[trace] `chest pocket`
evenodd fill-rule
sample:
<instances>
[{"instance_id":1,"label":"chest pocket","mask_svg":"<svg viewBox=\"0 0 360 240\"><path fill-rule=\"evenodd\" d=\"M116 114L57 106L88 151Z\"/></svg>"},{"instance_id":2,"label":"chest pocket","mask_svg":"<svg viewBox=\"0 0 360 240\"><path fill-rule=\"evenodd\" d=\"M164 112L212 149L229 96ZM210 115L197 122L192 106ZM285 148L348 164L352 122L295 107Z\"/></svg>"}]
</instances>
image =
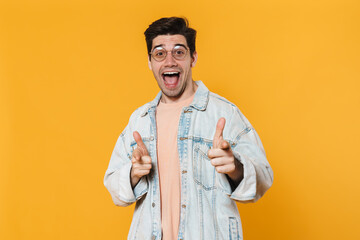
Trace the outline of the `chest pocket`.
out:
<instances>
[{"instance_id":1,"label":"chest pocket","mask_svg":"<svg viewBox=\"0 0 360 240\"><path fill-rule=\"evenodd\" d=\"M211 164L210 160L207 155L208 151L212 145L212 143L210 142L200 141L194 143L192 163L193 167L193 173L194 181L205 190L208 191L212 190L216 188L216 181L215 176L216 178L216 173L215 167Z\"/></svg>"}]
</instances>

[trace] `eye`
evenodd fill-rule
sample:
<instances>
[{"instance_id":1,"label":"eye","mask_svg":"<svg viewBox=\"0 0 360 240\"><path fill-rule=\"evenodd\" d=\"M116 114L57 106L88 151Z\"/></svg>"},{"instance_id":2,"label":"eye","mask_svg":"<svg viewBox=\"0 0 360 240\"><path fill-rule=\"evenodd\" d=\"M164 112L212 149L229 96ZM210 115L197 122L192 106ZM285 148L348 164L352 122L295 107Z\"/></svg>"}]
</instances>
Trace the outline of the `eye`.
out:
<instances>
[{"instance_id":1,"label":"eye","mask_svg":"<svg viewBox=\"0 0 360 240\"><path fill-rule=\"evenodd\" d=\"M185 53L183 50L176 50L175 53L177 55L181 55Z\"/></svg>"},{"instance_id":2,"label":"eye","mask_svg":"<svg viewBox=\"0 0 360 240\"><path fill-rule=\"evenodd\" d=\"M160 57L164 55L165 55L165 51L163 50L156 50L154 53L155 56L159 56Z\"/></svg>"},{"instance_id":3,"label":"eye","mask_svg":"<svg viewBox=\"0 0 360 240\"><path fill-rule=\"evenodd\" d=\"M173 53L176 57L180 57L180 58L185 56L186 52L186 49L184 47L180 46L176 46L173 51Z\"/></svg>"}]
</instances>

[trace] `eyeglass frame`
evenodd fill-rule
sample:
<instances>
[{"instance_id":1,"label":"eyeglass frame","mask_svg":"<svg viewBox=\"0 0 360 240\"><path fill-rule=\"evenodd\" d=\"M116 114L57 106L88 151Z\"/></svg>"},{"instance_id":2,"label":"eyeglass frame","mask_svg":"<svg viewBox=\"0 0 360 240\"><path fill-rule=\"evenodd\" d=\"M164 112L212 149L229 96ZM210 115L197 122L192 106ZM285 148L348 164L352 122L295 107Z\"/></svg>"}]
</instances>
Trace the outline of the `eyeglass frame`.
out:
<instances>
[{"instance_id":1,"label":"eyeglass frame","mask_svg":"<svg viewBox=\"0 0 360 240\"><path fill-rule=\"evenodd\" d=\"M173 48L172 50L167 50L161 45L155 46L151 52L149 52L149 54L155 61L160 62L164 61L166 58L168 54L168 52L171 52L171 56L175 59L177 60L181 60L185 59L186 56L190 49L186 46L182 44L176 44ZM155 59L157 58L153 57L153 53L156 48L159 48L160 47L165 50L166 55L165 53L164 59L160 60L161 61L157 60ZM173 52L177 46L178 48L179 46L185 48L186 51L183 58L179 59L178 59L174 56Z\"/></svg>"}]
</instances>

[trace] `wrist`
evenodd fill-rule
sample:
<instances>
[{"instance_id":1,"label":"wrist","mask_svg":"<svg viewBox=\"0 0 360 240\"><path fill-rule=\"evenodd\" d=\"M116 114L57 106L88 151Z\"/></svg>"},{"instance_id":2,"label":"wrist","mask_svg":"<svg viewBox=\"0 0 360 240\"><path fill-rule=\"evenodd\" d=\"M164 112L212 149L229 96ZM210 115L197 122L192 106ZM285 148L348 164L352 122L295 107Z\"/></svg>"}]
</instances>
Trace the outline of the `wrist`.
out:
<instances>
[{"instance_id":1,"label":"wrist","mask_svg":"<svg viewBox=\"0 0 360 240\"><path fill-rule=\"evenodd\" d=\"M240 183L243 178L244 173L243 172L243 164L241 162L234 158L235 170L232 172L227 174L231 180L234 184L236 186Z\"/></svg>"},{"instance_id":2,"label":"wrist","mask_svg":"<svg viewBox=\"0 0 360 240\"><path fill-rule=\"evenodd\" d=\"M134 188L136 186L140 179L141 178L137 176L132 173L132 169L130 172L130 179L131 187Z\"/></svg>"}]
</instances>

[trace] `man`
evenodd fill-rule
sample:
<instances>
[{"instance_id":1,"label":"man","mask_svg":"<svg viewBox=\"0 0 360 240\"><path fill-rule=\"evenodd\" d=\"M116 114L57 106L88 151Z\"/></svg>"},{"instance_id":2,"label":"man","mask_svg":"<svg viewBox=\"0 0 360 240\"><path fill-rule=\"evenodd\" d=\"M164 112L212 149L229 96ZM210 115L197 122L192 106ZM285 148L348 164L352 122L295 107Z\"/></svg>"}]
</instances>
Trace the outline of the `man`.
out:
<instances>
[{"instance_id":1,"label":"man","mask_svg":"<svg viewBox=\"0 0 360 240\"><path fill-rule=\"evenodd\" d=\"M118 139L105 175L104 183L110 193L115 204L119 206L126 206L136 202L135 210L128 239L161 239L165 240L180 239L198 240L203 239L242 239L241 221L235 202L256 202L271 185L273 180L272 170L266 158L260 139L252 126L235 105L223 98L209 91L201 81L192 81L192 69L198 60L195 45L196 31L189 27L186 19L173 17L159 19L151 24L145 33L148 50L148 63L161 91L154 100L137 109L131 116L128 124Z\"/></svg>"}]
</instances>

